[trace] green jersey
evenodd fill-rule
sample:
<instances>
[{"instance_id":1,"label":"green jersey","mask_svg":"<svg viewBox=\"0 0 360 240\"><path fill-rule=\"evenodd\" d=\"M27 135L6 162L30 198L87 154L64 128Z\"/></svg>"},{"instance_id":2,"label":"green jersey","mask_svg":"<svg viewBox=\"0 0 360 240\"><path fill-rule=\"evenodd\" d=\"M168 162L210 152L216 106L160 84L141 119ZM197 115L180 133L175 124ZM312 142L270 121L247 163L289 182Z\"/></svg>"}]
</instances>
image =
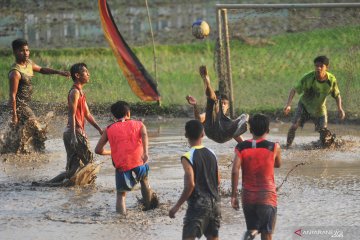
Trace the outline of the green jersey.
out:
<instances>
[{"instance_id":1,"label":"green jersey","mask_svg":"<svg viewBox=\"0 0 360 240\"><path fill-rule=\"evenodd\" d=\"M331 94L332 98L337 98L340 93L336 79L334 75L328 72L327 73L327 80L321 81L316 80L315 70L311 72L306 74L305 74L299 82L294 87L296 91L300 96L300 102L304 105L306 110L311 116L316 117L327 116L326 101L327 96Z\"/></svg>"}]
</instances>

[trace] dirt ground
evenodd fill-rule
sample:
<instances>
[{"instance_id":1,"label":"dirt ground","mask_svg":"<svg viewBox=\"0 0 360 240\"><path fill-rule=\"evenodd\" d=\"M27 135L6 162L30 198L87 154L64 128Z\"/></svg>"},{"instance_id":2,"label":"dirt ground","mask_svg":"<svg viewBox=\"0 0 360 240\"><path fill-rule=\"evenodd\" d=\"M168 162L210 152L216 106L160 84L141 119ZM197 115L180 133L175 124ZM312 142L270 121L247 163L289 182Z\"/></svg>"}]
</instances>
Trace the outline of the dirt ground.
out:
<instances>
[{"instance_id":1,"label":"dirt ground","mask_svg":"<svg viewBox=\"0 0 360 240\"><path fill-rule=\"evenodd\" d=\"M62 140L62 131L66 124L65 116L57 116L51 121L45 152L24 155L4 154L0 158L0 233L3 239L117 239L125 237L132 239L181 239L182 221L186 207L186 203L172 220L168 216L168 211L179 197L183 187L183 171L179 160L181 155L189 149L184 134L184 125L188 118L142 117L148 128L150 139L150 184L160 197L160 207L146 212L141 211L138 199L142 196L139 189L128 194L127 201L128 213L126 217L118 215L115 211L115 186L114 171L110 158L97 156L95 160L101 163L101 168L94 185L80 188L76 187L67 188L33 187L30 182L50 179L65 168L66 155ZM275 180L277 185L283 184L278 193L278 216L274 239L295 239L294 231L298 229L333 229L343 232L343 239L355 239L360 233L356 226L360 221L360 202L359 198L360 168L359 156L360 127L356 125L332 125L328 126L345 142L340 148L330 149L315 149L311 143L319 137L313 130L313 125L309 122L304 129L298 131L293 148L282 152L284 165L275 171ZM242 211L235 211L230 206L230 190L231 162L236 142L232 141L222 144L215 143L205 137L204 144L215 151L218 157L221 172L222 218L220 233L220 239L240 239L246 228ZM270 140L285 143L285 137L289 124L278 121L271 123ZM88 126L87 130L92 148L94 148L99 137L96 132ZM110 124L110 117L102 115L97 117L102 127ZM295 168L284 183L287 173L299 163L305 163ZM302 239L315 239L314 236L306 236ZM245 138L250 138L249 133L245 133Z\"/></svg>"}]
</instances>

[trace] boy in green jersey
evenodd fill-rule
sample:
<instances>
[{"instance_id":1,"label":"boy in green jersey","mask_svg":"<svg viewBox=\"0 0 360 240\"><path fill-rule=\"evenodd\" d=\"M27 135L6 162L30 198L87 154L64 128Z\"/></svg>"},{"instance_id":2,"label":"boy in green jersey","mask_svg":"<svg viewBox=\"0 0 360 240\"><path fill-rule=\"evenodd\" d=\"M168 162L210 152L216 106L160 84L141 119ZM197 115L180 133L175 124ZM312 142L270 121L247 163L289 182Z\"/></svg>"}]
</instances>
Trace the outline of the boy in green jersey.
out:
<instances>
[{"instance_id":1,"label":"boy in green jersey","mask_svg":"<svg viewBox=\"0 0 360 240\"><path fill-rule=\"evenodd\" d=\"M304 75L301 80L297 82L295 86L290 91L288 99L283 111L286 116L291 111L291 103L295 93L300 94L300 98L296 112L292 120L292 124L288 132L286 147L290 147L295 137L295 132L299 126L303 127L304 123L308 120L312 120L315 125L315 130L319 132L321 136L329 132L326 128L327 126L327 118L326 99L329 94L336 100L340 120L345 118L345 113L342 107L342 103L339 88L335 76L327 71L329 66L329 59L325 56L319 56L314 59L314 64L315 70Z\"/></svg>"}]
</instances>

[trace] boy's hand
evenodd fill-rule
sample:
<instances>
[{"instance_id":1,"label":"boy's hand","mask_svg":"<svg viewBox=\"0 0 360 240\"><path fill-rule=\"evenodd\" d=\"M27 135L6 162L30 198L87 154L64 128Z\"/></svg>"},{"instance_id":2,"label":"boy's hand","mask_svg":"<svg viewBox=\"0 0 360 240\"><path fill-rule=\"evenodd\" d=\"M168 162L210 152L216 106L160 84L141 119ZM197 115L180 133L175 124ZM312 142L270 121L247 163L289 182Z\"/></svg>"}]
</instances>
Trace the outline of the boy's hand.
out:
<instances>
[{"instance_id":1,"label":"boy's hand","mask_svg":"<svg viewBox=\"0 0 360 240\"><path fill-rule=\"evenodd\" d=\"M189 95L188 96L187 94L186 99L190 105L196 105L197 103L196 99L193 97Z\"/></svg>"},{"instance_id":2,"label":"boy's hand","mask_svg":"<svg viewBox=\"0 0 360 240\"><path fill-rule=\"evenodd\" d=\"M239 210L239 201L237 197L231 197L231 205L235 210Z\"/></svg>"},{"instance_id":3,"label":"boy's hand","mask_svg":"<svg viewBox=\"0 0 360 240\"><path fill-rule=\"evenodd\" d=\"M204 78L208 76L207 67L203 65L199 67L199 72L201 77Z\"/></svg>"},{"instance_id":4,"label":"boy's hand","mask_svg":"<svg viewBox=\"0 0 360 240\"><path fill-rule=\"evenodd\" d=\"M345 117L345 113L343 109L339 109L338 112L339 112L339 116L340 120L343 120Z\"/></svg>"},{"instance_id":5,"label":"boy's hand","mask_svg":"<svg viewBox=\"0 0 360 240\"><path fill-rule=\"evenodd\" d=\"M149 160L147 159L149 158L147 153L144 153L141 157L144 163L145 163Z\"/></svg>"},{"instance_id":6,"label":"boy's hand","mask_svg":"<svg viewBox=\"0 0 360 240\"><path fill-rule=\"evenodd\" d=\"M175 215L176 213L179 209L176 205L170 209L169 213L169 217L171 218L175 218Z\"/></svg>"},{"instance_id":7,"label":"boy's hand","mask_svg":"<svg viewBox=\"0 0 360 240\"><path fill-rule=\"evenodd\" d=\"M60 70L59 75L69 78L70 78L71 75L70 72L66 71L61 71Z\"/></svg>"},{"instance_id":8,"label":"boy's hand","mask_svg":"<svg viewBox=\"0 0 360 240\"><path fill-rule=\"evenodd\" d=\"M14 114L12 117L12 121L11 122L13 126L16 126L17 125L19 121L17 115L18 114Z\"/></svg>"},{"instance_id":9,"label":"boy's hand","mask_svg":"<svg viewBox=\"0 0 360 240\"><path fill-rule=\"evenodd\" d=\"M286 105L283 110L283 111L286 117L287 114L288 115L291 109L291 106L287 105Z\"/></svg>"},{"instance_id":10,"label":"boy's hand","mask_svg":"<svg viewBox=\"0 0 360 240\"><path fill-rule=\"evenodd\" d=\"M77 148L75 147L79 144L78 143L76 136L76 133L73 133L71 137L70 144L73 148Z\"/></svg>"}]
</instances>

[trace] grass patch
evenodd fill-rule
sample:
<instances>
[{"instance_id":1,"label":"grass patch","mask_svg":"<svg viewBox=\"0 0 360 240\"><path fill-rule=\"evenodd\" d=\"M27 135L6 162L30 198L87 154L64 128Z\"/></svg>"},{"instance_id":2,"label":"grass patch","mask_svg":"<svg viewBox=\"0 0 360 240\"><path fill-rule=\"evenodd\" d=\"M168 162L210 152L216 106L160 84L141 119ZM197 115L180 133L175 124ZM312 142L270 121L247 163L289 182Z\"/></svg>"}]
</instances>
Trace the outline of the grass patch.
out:
<instances>
[{"instance_id":1,"label":"grass patch","mask_svg":"<svg viewBox=\"0 0 360 240\"><path fill-rule=\"evenodd\" d=\"M313 69L313 59L318 55L327 55L330 59L330 72L334 73L338 80L345 110L351 112L358 113L360 82L358 71L360 64L358 60L360 56L360 45L358 41L360 34L360 27L348 27L344 28L325 29L300 33L291 33L275 36L271 38L272 45L250 46L234 39L231 43L231 52L235 105L239 113L245 111L258 111L275 112L282 108L287 98L289 90L301 76ZM213 86L217 86L218 82L215 76L214 63L214 42L208 41L201 41L195 44L169 45L157 45L158 86L162 96L162 106L167 107L187 104L184 98L187 94L195 95L201 104L205 104L205 100L203 84L198 72L198 67L203 64L208 66ZM89 103L95 104L105 104L122 99L136 104L140 101L131 91L118 66L111 50L107 48L85 48L83 49L66 49L32 50L31 59L41 66L49 66L56 69L69 69L71 65L77 62L84 62L88 65L91 76L90 82L85 88ZM32 98L36 101L66 104L67 94L73 82L62 77L37 74L33 79L34 87L34 94ZM1 77L0 88L0 101L6 101L8 96L8 82L7 78L8 70L14 60L11 51L3 49L0 53L3 57L0 60ZM143 46L132 49L154 77L152 46ZM335 101L328 99L329 110L336 110ZM292 103L295 108L298 99L297 95Z\"/></svg>"}]
</instances>

